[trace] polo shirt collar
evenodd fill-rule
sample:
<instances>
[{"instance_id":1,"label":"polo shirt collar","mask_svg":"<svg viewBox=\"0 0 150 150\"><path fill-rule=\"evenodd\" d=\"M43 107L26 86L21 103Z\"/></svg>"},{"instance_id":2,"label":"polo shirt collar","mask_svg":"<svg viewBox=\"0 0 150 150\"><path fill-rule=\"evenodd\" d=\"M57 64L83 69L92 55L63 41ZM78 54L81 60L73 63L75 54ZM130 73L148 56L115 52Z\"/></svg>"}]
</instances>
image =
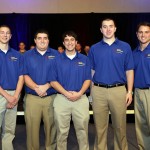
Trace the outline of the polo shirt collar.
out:
<instances>
[{"instance_id":1,"label":"polo shirt collar","mask_svg":"<svg viewBox=\"0 0 150 150\"><path fill-rule=\"evenodd\" d=\"M144 50L144 51L148 49L150 49L150 42L145 49ZM140 48L140 44L139 46L138 44L137 51L141 51L142 52Z\"/></svg>"},{"instance_id":2,"label":"polo shirt collar","mask_svg":"<svg viewBox=\"0 0 150 150\"><path fill-rule=\"evenodd\" d=\"M7 53L12 51L12 49L9 45ZM4 52L1 50L0 48L0 52Z\"/></svg>"},{"instance_id":3,"label":"polo shirt collar","mask_svg":"<svg viewBox=\"0 0 150 150\"><path fill-rule=\"evenodd\" d=\"M117 44L119 41L117 37L116 37L115 41L110 45L114 44ZM103 44L107 44L102 38L101 43Z\"/></svg>"},{"instance_id":4,"label":"polo shirt collar","mask_svg":"<svg viewBox=\"0 0 150 150\"><path fill-rule=\"evenodd\" d=\"M51 48L48 47L48 48L44 55L47 53L51 53ZM31 51L33 51L38 54L40 53L38 52L36 47Z\"/></svg>"},{"instance_id":5,"label":"polo shirt collar","mask_svg":"<svg viewBox=\"0 0 150 150\"><path fill-rule=\"evenodd\" d=\"M66 55L66 51L65 50L62 54L64 58L70 58ZM74 58L73 59L80 57L79 56L79 54L76 50L76 54Z\"/></svg>"}]
</instances>

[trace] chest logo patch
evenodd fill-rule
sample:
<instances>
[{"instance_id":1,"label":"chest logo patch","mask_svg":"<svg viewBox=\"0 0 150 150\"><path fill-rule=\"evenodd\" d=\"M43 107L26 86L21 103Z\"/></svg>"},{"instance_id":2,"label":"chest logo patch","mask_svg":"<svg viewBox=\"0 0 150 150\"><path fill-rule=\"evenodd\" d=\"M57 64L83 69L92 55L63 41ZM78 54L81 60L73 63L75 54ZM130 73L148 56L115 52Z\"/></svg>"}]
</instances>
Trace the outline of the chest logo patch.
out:
<instances>
[{"instance_id":1,"label":"chest logo patch","mask_svg":"<svg viewBox=\"0 0 150 150\"><path fill-rule=\"evenodd\" d=\"M124 51L120 49L116 49L115 52L119 54L122 54L123 52Z\"/></svg>"},{"instance_id":2,"label":"chest logo patch","mask_svg":"<svg viewBox=\"0 0 150 150\"><path fill-rule=\"evenodd\" d=\"M81 62L78 62L78 66L85 66L85 63Z\"/></svg>"},{"instance_id":3,"label":"chest logo patch","mask_svg":"<svg viewBox=\"0 0 150 150\"><path fill-rule=\"evenodd\" d=\"M146 58L150 58L150 54L146 54Z\"/></svg>"},{"instance_id":4,"label":"chest logo patch","mask_svg":"<svg viewBox=\"0 0 150 150\"><path fill-rule=\"evenodd\" d=\"M52 55L49 56L47 56L47 59L54 59L56 57Z\"/></svg>"},{"instance_id":5,"label":"chest logo patch","mask_svg":"<svg viewBox=\"0 0 150 150\"><path fill-rule=\"evenodd\" d=\"M17 58L12 56L11 58L10 56L10 60L13 61L17 61L19 59Z\"/></svg>"}]
</instances>

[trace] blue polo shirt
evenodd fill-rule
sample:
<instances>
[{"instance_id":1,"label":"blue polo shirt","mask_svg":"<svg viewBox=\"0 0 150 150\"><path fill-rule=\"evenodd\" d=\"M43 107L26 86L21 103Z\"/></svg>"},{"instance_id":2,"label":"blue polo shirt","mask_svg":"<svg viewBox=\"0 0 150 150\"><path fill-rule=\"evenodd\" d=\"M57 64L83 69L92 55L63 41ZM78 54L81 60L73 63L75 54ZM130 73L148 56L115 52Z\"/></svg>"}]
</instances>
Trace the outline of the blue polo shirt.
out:
<instances>
[{"instance_id":1,"label":"blue polo shirt","mask_svg":"<svg viewBox=\"0 0 150 150\"><path fill-rule=\"evenodd\" d=\"M2 51L0 49L0 86L5 90L16 90L17 85L19 77L19 76L23 75L23 58L19 52L9 47L9 48L6 54Z\"/></svg>"},{"instance_id":2,"label":"blue polo shirt","mask_svg":"<svg viewBox=\"0 0 150 150\"><path fill-rule=\"evenodd\" d=\"M134 61L135 70L134 85L135 88L141 88L150 87L150 43L142 52L139 48L139 46L133 51L133 55Z\"/></svg>"},{"instance_id":3,"label":"blue polo shirt","mask_svg":"<svg viewBox=\"0 0 150 150\"><path fill-rule=\"evenodd\" d=\"M52 74L49 74L49 70L53 69L52 68L52 61L59 55L58 51L55 50L51 48L48 48L48 49L44 55L42 55L38 52L36 48L33 49L28 51L23 55L24 57L24 75L28 75L36 84L41 85L45 84L50 82L49 77ZM26 93L30 94L37 95L35 91L26 86L25 88L26 92ZM53 88L49 88L47 91L47 95L50 95L56 93L56 92Z\"/></svg>"},{"instance_id":4,"label":"blue polo shirt","mask_svg":"<svg viewBox=\"0 0 150 150\"><path fill-rule=\"evenodd\" d=\"M88 57L82 54L78 53L76 53L76 55L72 60L66 56L66 55L65 51L64 53L60 55L54 63L53 76L51 77L53 77L52 81L57 81L62 85L65 90L70 91L74 91L78 92L80 91L85 80L91 80L91 72L90 63Z\"/></svg>"},{"instance_id":5,"label":"blue polo shirt","mask_svg":"<svg viewBox=\"0 0 150 150\"><path fill-rule=\"evenodd\" d=\"M91 64L93 70L95 70L95 73L93 77L93 82L96 83L105 84L109 84L126 83L126 71L129 70L133 70L134 66L132 52L130 47L128 43L116 39L115 42L110 45L109 45L102 40L91 47L88 57L89 57Z\"/></svg>"}]
</instances>

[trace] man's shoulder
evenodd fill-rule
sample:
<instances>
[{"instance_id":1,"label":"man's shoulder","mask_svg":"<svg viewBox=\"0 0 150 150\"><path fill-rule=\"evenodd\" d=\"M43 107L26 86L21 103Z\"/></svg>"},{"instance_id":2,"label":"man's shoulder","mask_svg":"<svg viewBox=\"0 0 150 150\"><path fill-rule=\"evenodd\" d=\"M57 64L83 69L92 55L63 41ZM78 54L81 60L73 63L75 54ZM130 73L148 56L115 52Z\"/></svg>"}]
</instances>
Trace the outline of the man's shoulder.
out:
<instances>
[{"instance_id":1,"label":"man's shoulder","mask_svg":"<svg viewBox=\"0 0 150 150\"><path fill-rule=\"evenodd\" d=\"M10 52L15 55L21 56L20 52L13 48L10 48Z\"/></svg>"},{"instance_id":2,"label":"man's shoulder","mask_svg":"<svg viewBox=\"0 0 150 150\"><path fill-rule=\"evenodd\" d=\"M117 40L117 43L124 46L129 46L130 47L129 43L125 42L127 41Z\"/></svg>"},{"instance_id":3,"label":"man's shoulder","mask_svg":"<svg viewBox=\"0 0 150 150\"><path fill-rule=\"evenodd\" d=\"M24 53L23 56L33 55L34 53L34 48L33 50L29 50Z\"/></svg>"},{"instance_id":4,"label":"man's shoulder","mask_svg":"<svg viewBox=\"0 0 150 150\"><path fill-rule=\"evenodd\" d=\"M96 43L91 46L92 47L96 47L101 45L102 41L100 41Z\"/></svg>"},{"instance_id":5,"label":"man's shoulder","mask_svg":"<svg viewBox=\"0 0 150 150\"><path fill-rule=\"evenodd\" d=\"M52 54L57 56L58 54L59 56L59 53L56 49L50 48L48 48L48 49Z\"/></svg>"},{"instance_id":6,"label":"man's shoulder","mask_svg":"<svg viewBox=\"0 0 150 150\"><path fill-rule=\"evenodd\" d=\"M89 58L85 55L81 53L78 53L79 58L83 59L87 59Z\"/></svg>"}]
</instances>

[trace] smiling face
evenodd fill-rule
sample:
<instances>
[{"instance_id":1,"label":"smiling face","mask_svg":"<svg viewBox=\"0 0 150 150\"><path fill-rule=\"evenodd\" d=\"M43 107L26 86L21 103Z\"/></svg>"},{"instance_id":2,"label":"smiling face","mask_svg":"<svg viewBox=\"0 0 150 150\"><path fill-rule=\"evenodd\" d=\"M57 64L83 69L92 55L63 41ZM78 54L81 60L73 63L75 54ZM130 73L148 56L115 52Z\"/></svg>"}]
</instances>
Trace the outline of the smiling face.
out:
<instances>
[{"instance_id":1,"label":"smiling face","mask_svg":"<svg viewBox=\"0 0 150 150\"><path fill-rule=\"evenodd\" d=\"M136 31L137 37L138 39L141 44L146 44L146 45L150 43L150 27L145 25L141 25L138 29L137 33Z\"/></svg>"},{"instance_id":2,"label":"smiling face","mask_svg":"<svg viewBox=\"0 0 150 150\"><path fill-rule=\"evenodd\" d=\"M116 27L114 21L110 19L106 20L103 20L102 23L100 30L103 35L103 38L106 39L113 39L115 37Z\"/></svg>"},{"instance_id":3,"label":"smiling face","mask_svg":"<svg viewBox=\"0 0 150 150\"><path fill-rule=\"evenodd\" d=\"M9 27L2 26L1 28L0 26L0 44L8 44L9 40L10 40L12 35L11 36L11 32L9 28Z\"/></svg>"},{"instance_id":4,"label":"smiling face","mask_svg":"<svg viewBox=\"0 0 150 150\"><path fill-rule=\"evenodd\" d=\"M36 46L39 51L46 51L48 47L49 43L48 35L45 33L39 33L35 36L37 37L34 39Z\"/></svg>"},{"instance_id":5,"label":"smiling face","mask_svg":"<svg viewBox=\"0 0 150 150\"><path fill-rule=\"evenodd\" d=\"M72 36L68 36L68 34L64 39L63 45L65 46L66 50L66 51L71 52L75 51L75 47L77 43L76 39Z\"/></svg>"}]
</instances>

